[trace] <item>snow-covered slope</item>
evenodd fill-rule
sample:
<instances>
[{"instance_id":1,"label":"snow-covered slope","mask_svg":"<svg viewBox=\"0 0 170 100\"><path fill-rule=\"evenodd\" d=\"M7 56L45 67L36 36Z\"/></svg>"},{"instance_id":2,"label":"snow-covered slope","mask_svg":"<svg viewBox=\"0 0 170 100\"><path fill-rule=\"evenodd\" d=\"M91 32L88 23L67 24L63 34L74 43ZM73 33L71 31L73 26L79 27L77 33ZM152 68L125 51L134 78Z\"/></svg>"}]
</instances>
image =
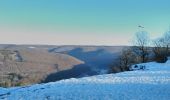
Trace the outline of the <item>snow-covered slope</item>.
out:
<instances>
[{"instance_id":1,"label":"snow-covered slope","mask_svg":"<svg viewBox=\"0 0 170 100\"><path fill-rule=\"evenodd\" d=\"M163 64L159 64L154 62L143 64L141 64L146 66L146 70L139 70L114 74L103 75L88 77L77 79L71 78L73 79L63 80L61 81L44 84L39 84L30 86L22 87L10 88L8 89L0 88L0 99L9 100L170 100L170 61L166 62L168 63Z\"/></svg>"}]
</instances>

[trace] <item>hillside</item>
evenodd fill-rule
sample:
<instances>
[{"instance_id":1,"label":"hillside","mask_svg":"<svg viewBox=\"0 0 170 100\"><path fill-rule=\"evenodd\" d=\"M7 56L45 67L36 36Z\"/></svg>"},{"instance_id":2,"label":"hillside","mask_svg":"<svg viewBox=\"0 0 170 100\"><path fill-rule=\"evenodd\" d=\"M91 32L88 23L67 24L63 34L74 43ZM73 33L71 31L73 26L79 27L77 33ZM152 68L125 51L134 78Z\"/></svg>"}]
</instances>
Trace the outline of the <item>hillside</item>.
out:
<instances>
[{"instance_id":1,"label":"hillside","mask_svg":"<svg viewBox=\"0 0 170 100\"><path fill-rule=\"evenodd\" d=\"M114 63L114 61L118 58L121 53L122 49L127 48L124 46L57 46L59 47L51 48L50 47L49 52L58 53L62 53L67 54L81 60L82 61L84 61L86 65L89 65L93 71L95 71L99 74L107 73L108 68L109 70L110 65Z\"/></svg>"},{"instance_id":2,"label":"hillside","mask_svg":"<svg viewBox=\"0 0 170 100\"><path fill-rule=\"evenodd\" d=\"M0 85L8 87L12 86L21 85L25 85L43 82L52 82L58 80L64 79L81 77L88 76L103 74L105 74L108 72L110 65L114 63L115 59L119 56L121 51L124 47L122 46L70 46L66 46L44 45L23 45L5 44L1 44L0 47Z\"/></svg>"},{"instance_id":3,"label":"hillside","mask_svg":"<svg viewBox=\"0 0 170 100\"><path fill-rule=\"evenodd\" d=\"M139 70L136 67L136 71L132 71L119 73L115 74L109 74L82 78L78 79L72 78L73 79L62 80L57 82L53 82L45 84L39 84L22 87L17 87L5 89L6 88L1 88L0 91L0 99L5 100L3 99L14 100L18 100L22 99L27 100L57 100L55 99L64 100L70 99L79 100L169 100L170 98L170 61L165 62L167 63L162 64L153 62L141 64L137 65L139 66L141 65L146 66L146 70Z\"/></svg>"},{"instance_id":4,"label":"hillside","mask_svg":"<svg viewBox=\"0 0 170 100\"><path fill-rule=\"evenodd\" d=\"M7 49L9 50L1 50L0 53L1 54L0 58L0 82L2 86L7 86L5 87L20 85L27 85L32 84L39 83L44 80L45 80L48 75L61 71L71 69L75 66L80 65L78 64L83 64L84 62L77 59L71 56L64 54L57 54L46 52L48 51L33 49L27 49L11 50Z\"/></svg>"}]
</instances>

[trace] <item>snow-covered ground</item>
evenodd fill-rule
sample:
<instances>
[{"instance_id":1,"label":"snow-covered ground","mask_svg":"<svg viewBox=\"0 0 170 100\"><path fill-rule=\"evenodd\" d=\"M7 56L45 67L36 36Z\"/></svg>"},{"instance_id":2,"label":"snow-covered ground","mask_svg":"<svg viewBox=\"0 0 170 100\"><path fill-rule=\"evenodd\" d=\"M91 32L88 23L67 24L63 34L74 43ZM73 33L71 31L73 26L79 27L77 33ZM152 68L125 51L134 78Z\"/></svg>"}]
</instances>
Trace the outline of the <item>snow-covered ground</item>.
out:
<instances>
[{"instance_id":1,"label":"snow-covered ground","mask_svg":"<svg viewBox=\"0 0 170 100\"><path fill-rule=\"evenodd\" d=\"M40 84L29 86L23 87L19 87L4 89L6 88L0 88L0 99L5 100L170 100L170 61L166 62L168 63L163 64L159 64L154 62L142 64L138 64L141 65L145 65L146 69L144 70L140 70L125 72L120 73L116 74L111 74L95 76L82 78L78 79L73 79L75 78L44 84Z\"/></svg>"}]
</instances>

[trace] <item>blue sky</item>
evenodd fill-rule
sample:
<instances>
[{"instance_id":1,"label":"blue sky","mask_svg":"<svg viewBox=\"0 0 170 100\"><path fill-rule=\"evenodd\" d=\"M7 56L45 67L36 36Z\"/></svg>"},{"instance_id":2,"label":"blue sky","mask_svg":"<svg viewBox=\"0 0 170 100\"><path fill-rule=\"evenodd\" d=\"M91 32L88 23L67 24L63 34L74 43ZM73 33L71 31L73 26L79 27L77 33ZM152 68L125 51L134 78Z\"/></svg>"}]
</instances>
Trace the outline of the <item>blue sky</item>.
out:
<instances>
[{"instance_id":1,"label":"blue sky","mask_svg":"<svg viewBox=\"0 0 170 100\"><path fill-rule=\"evenodd\" d=\"M170 1L168 0L26 0L1 0L0 3L0 39L0 43L6 43L29 44L50 44L61 45L59 44L77 45L81 44L86 45L128 45L130 40L133 36L135 32L139 31L138 25L144 26L146 31L150 34L152 38L159 36L169 29L170 25L170 5L169 7Z\"/></svg>"}]
</instances>

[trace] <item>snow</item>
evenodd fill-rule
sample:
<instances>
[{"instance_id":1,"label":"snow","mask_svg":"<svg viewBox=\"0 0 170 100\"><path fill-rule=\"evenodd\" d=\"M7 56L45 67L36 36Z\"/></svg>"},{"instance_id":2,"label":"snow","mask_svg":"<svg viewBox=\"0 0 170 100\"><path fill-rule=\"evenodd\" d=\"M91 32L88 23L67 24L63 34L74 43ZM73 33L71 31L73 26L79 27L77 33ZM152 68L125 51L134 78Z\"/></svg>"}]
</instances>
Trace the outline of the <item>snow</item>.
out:
<instances>
[{"instance_id":1,"label":"snow","mask_svg":"<svg viewBox=\"0 0 170 100\"><path fill-rule=\"evenodd\" d=\"M45 84L38 84L29 86L21 87L17 87L5 89L6 88L0 88L0 99L3 100L170 100L170 61L166 62L168 63L161 64L154 62L139 64L138 63L139 67L141 65L146 66L146 69L142 70L138 70L114 74L98 75L99 76L86 77L78 79L73 78L56 82L53 82Z\"/></svg>"},{"instance_id":2,"label":"snow","mask_svg":"<svg viewBox=\"0 0 170 100\"><path fill-rule=\"evenodd\" d=\"M30 47L27 48L32 49L36 48L37 47L30 46Z\"/></svg>"}]
</instances>

